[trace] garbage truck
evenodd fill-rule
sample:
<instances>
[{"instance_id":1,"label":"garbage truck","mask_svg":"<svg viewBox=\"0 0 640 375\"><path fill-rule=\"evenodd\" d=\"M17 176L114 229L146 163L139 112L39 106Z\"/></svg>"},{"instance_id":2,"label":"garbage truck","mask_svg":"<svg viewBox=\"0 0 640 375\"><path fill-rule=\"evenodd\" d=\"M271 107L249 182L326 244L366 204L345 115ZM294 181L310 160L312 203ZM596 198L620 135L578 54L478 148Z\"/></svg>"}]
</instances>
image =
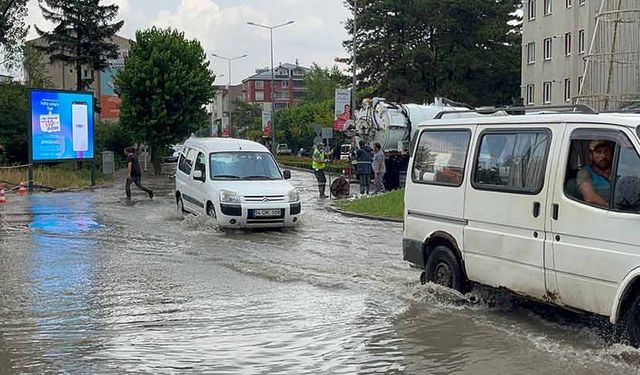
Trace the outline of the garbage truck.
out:
<instances>
[{"instance_id":1,"label":"garbage truck","mask_svg":"<svg viewBox=\"0 0 640 375\"><path fill-rule=\"evenodd\" d=\"M467 111L473 108L464 104L455 102L445 98L435 98L433 103L427 104L401 104L390 102L383 98L363 99L361 108L354 112L354 118L346 123L344 129L345 135L350 138L353 146L357 145L363 139L367 145L372 147L374 143L380 143L385 155L386 174L384 183L387 190L395 189L403 186L405 181L410 153L416 137L418 125L424 121L433 119L440 113L444 111ZM349 170L344 172L349 175Z\"/></svg>"}]
</instances>

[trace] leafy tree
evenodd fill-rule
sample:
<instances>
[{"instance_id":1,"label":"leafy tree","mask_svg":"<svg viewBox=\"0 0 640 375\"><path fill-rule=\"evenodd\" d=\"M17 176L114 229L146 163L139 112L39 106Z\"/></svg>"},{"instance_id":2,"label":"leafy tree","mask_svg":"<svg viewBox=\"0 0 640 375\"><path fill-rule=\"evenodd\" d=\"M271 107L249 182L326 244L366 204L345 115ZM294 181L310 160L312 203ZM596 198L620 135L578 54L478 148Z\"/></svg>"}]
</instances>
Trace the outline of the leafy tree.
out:
<instances>
[{"instance_id":1,"label":"leafy tree","mask_svg":"<svg viewBox=\"0 0 640 375\"><path fill-rule=\"evenodd\" d=\"M53 86L51 79L47 74L44 59L44 55L42 51L30 45L23 45L24 69L26 73L26 86L34 88L49 88Z\"/></svg>"},{"instance_id":2,"label":"leafy tree","mask_svg":"<svg viewBox=\"0 0 640 375\"><path fill-rule=\"evenodd\" d=\"M334 119L334 113L333 100L325 100L325 101L314 103L303 103L295 107L286 109L279 110L275 112L276 134L277 139L284 140L294 152L300 148L310 149L316 135L313 129L313 123L318 124L324 127L331 127Z\"/></svg>"},{"instance_id":3,"label":"leafy tree","mask_svg":"<svg viewBox=\"0 0 640 375\"><path fill-rule=\"evenodd\" d=\"M334 99L335 89L348 85L348 78L344 76L337 66L330 68L324 68L314 63L305 77L305 85L306 89L304 98L305 102L322 102L322 101Z\"/></svg>"},{"instance_id":4,"label":"leafy tree","mask_svg":"<svg viewBox=\"0 0 640 375\"><path fill-rule=\"evenodd\" d=\"M231 115L231 119L233 127L239 136L251 139L256 139L261 137L262 129L262 106L257 103L248 103L242 100L236 100L234 104L234 109Z\"/></svg>"},{"instance_id":5,"label":"leafy tree","mask_svg":"<svg viewBox=\"0 0 640 375\"><path fill-rule=\"evenodd\" d=\"M0 46L4 50L6 61L10 61L14 59L22 42L27 34L28 28L24 22L24 19L27 14L27 0L0 0ZM3 63L2 59L0 59L0 63Z\"/></svg>"},{"instance_id":6,"label":"leafy tree","mask_svg":"<svg viewBox=\"0 0 640 375\"><path fill-rule=\"evenodd\" d=\"M41 0L40 5L44 18L54 23L56 27L50 32L43 31L36 26L37 33L43 38L47 45L38 47L49 55L51 62L63 62L76 68L77 90L81 91L90 87L92 80L82 80L82 66L88 66L93 70L104 70L108 65L108 60L118 58L118 46L110 41L122 27L125 21L111 22L117 17L118 5L100 5L100 0Z\"/></svg>"},{"instance_id":7,"label":"leafy tree","mask_svg":"<svg viewBox=\"0 0 640 375\"><path fill-rule=\"evenodd\" d=\"M215 94L214 82L215 77L209 66L205 53L198 40L186 40L183 33L172 29L160 29L154 28L136 32L136 40L132 45L123 70L118 73L115 80L118 94L122 98L120 120L124 127L132 129L139 141L147 143L151 148L151 154L156 175L160 173L162 151L166 149L168 145L180 142L186 137L209 124L209 119L205 106Z\"/></svg>"},{"instance_id":8,"label":"leafy tree","mask_svg":"<svg viewBox=\"0 0 640 375\"><path fill-rule=\"evenodd\" d=\"M0 162L19 163L24 163L28 161L28 134L29 126L28 91L26 86L15 82L11 83L0 84Z\"/></svg>"},{"instance_id":9,"label":"leafy tree","mask_svg":"<svg viewBox=\"0 0 640 375\"><path fill-rule=\"evenodd\" d=\"M519 0L357 0L358 29L354 44L352 19L345 26L353 38L343 43L349 52L356 46L359 85L374 87L376 95L402 102L414 101L422 102L436 96L442 96L476 105L509 104L519 96L520 66L520 36L521 18L516 11L522 6ZM347 0L348 4L353 10L354 0ZM351 59L339 59L349 63Z\"/></svg>"}]
</instances>

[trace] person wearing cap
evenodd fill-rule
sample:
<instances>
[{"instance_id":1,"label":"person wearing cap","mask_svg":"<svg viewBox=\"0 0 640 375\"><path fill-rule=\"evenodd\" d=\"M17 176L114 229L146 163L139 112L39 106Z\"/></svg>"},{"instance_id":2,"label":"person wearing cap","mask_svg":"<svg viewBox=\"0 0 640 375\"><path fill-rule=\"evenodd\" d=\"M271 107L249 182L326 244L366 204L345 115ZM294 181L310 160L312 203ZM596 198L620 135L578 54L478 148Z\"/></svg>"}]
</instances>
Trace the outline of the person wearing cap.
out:
<instances>
[{"instance_id":1,"label":"person wearing cap","mask_svg":"<svg viewBox=\"0 0 640 375\"><path fill-rule=\"evenodd\" d=\"M325 173L326 163L326 156L324 152L321 148L321 143L314 145L314 151L312 157L312 168L318 182L319 194L319 198L328 198L325 194L326 186L326 177Z\"/></svg>"},{"instance_id":2,"label":"person wearing cap","mask_svg":"<svg viewBox=\"0 0 640 375\"><path fill-rule=\"evenodd\" d=\"M603 207L608 207L611 188L610 177L611 179L611 170L613 150L613 143L603 140L594 140L589 143L589 158L591 163L580 170L577 175L577 184L580 191L585 202Z\"/></svg>"}]
</instances>

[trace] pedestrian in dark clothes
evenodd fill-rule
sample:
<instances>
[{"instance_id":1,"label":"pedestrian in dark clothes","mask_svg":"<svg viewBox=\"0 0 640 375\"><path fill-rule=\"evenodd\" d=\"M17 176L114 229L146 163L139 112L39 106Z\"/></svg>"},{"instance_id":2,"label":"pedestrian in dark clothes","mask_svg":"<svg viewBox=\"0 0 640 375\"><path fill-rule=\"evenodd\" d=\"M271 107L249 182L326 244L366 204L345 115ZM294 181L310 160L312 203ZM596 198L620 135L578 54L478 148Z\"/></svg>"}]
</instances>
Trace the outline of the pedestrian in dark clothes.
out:
<instances>
[{"instance_id":1,"label":"pedestrian in dark clothes","mask_svg":"<svg viewBox=\"0 0 640 375\"><path fill-rule=\"evenodd\" d=\"M371 149L366 146L365 142L361 140L359 143L359 148L356 152L356 163L357 161L356 171L360 184L360 194L369 194L370 183L372 168L372 160Z\"/></svg>"},{"instance_id":2,"label":"pedestrian in dark clothes","mask_svg":"<svg viewBox=\"0 0 640 375\"><path fill-rule=\"evenodd\" d=\"M153 191L146 187L141 184L141 177L142 175L140 165L137 157L132 147L127 147L124 151L127 158L127 178L125 188L125 192L128 200L131 200L131 191L130 187L132 183L142 190L148 194L150 199L152 199L154 195Z\"/></svg>"}]
</instances>

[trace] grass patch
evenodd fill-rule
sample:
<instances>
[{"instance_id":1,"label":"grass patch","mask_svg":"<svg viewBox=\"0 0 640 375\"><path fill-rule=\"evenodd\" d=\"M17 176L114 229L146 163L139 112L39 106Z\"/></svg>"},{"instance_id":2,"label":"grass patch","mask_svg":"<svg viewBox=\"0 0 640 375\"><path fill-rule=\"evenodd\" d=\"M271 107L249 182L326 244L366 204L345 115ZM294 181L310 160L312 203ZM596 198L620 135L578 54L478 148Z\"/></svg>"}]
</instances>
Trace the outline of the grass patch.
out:
<instances>
[{"instance_id":1,"label":"grass patch","mask_svg":"<svg viewBox=\"0 0 640 375\"><path fill-rule=\"evenodd\" d=\"M48 187L55 189L68 188L82 188L91 186L89 163L84 163L84 168L78 171L75 162L59 164L54 166L42 165L34 167L34 185L38 185ZM0 184L5 183L9 189L23 181L28 185L28 167L20 168L0 169ZM105 177L101 174L99 170L96 170L96 177L97 183L105 182Z\"/></svg>"},{"instance_id":2,"label":"grass patch","mask_svg":"<svg viewBox=\"0 0 640 375\"><path fill-rule=\"evenodd\" d=\"M276 159L280 165L299 168L311 170L312 162L312 157L282 156L277 156ZM348 161L342 160L333 160L327 164L326 171L341 173L343 169L350 165Z\"/></svg>"},{"instance_id":3,"label":"grass patch","mask_svg":"<svg viewBox=\"0 0 640 375\"><path fill-rule=\"evenodd\" d=\"M404 203L404 189L399 189L393 191L368 197L351 200L344 200L335 202L337 207L349 212L379 216L390 218L399 219L403 219Z\"/></svg>"}]
</instances>

